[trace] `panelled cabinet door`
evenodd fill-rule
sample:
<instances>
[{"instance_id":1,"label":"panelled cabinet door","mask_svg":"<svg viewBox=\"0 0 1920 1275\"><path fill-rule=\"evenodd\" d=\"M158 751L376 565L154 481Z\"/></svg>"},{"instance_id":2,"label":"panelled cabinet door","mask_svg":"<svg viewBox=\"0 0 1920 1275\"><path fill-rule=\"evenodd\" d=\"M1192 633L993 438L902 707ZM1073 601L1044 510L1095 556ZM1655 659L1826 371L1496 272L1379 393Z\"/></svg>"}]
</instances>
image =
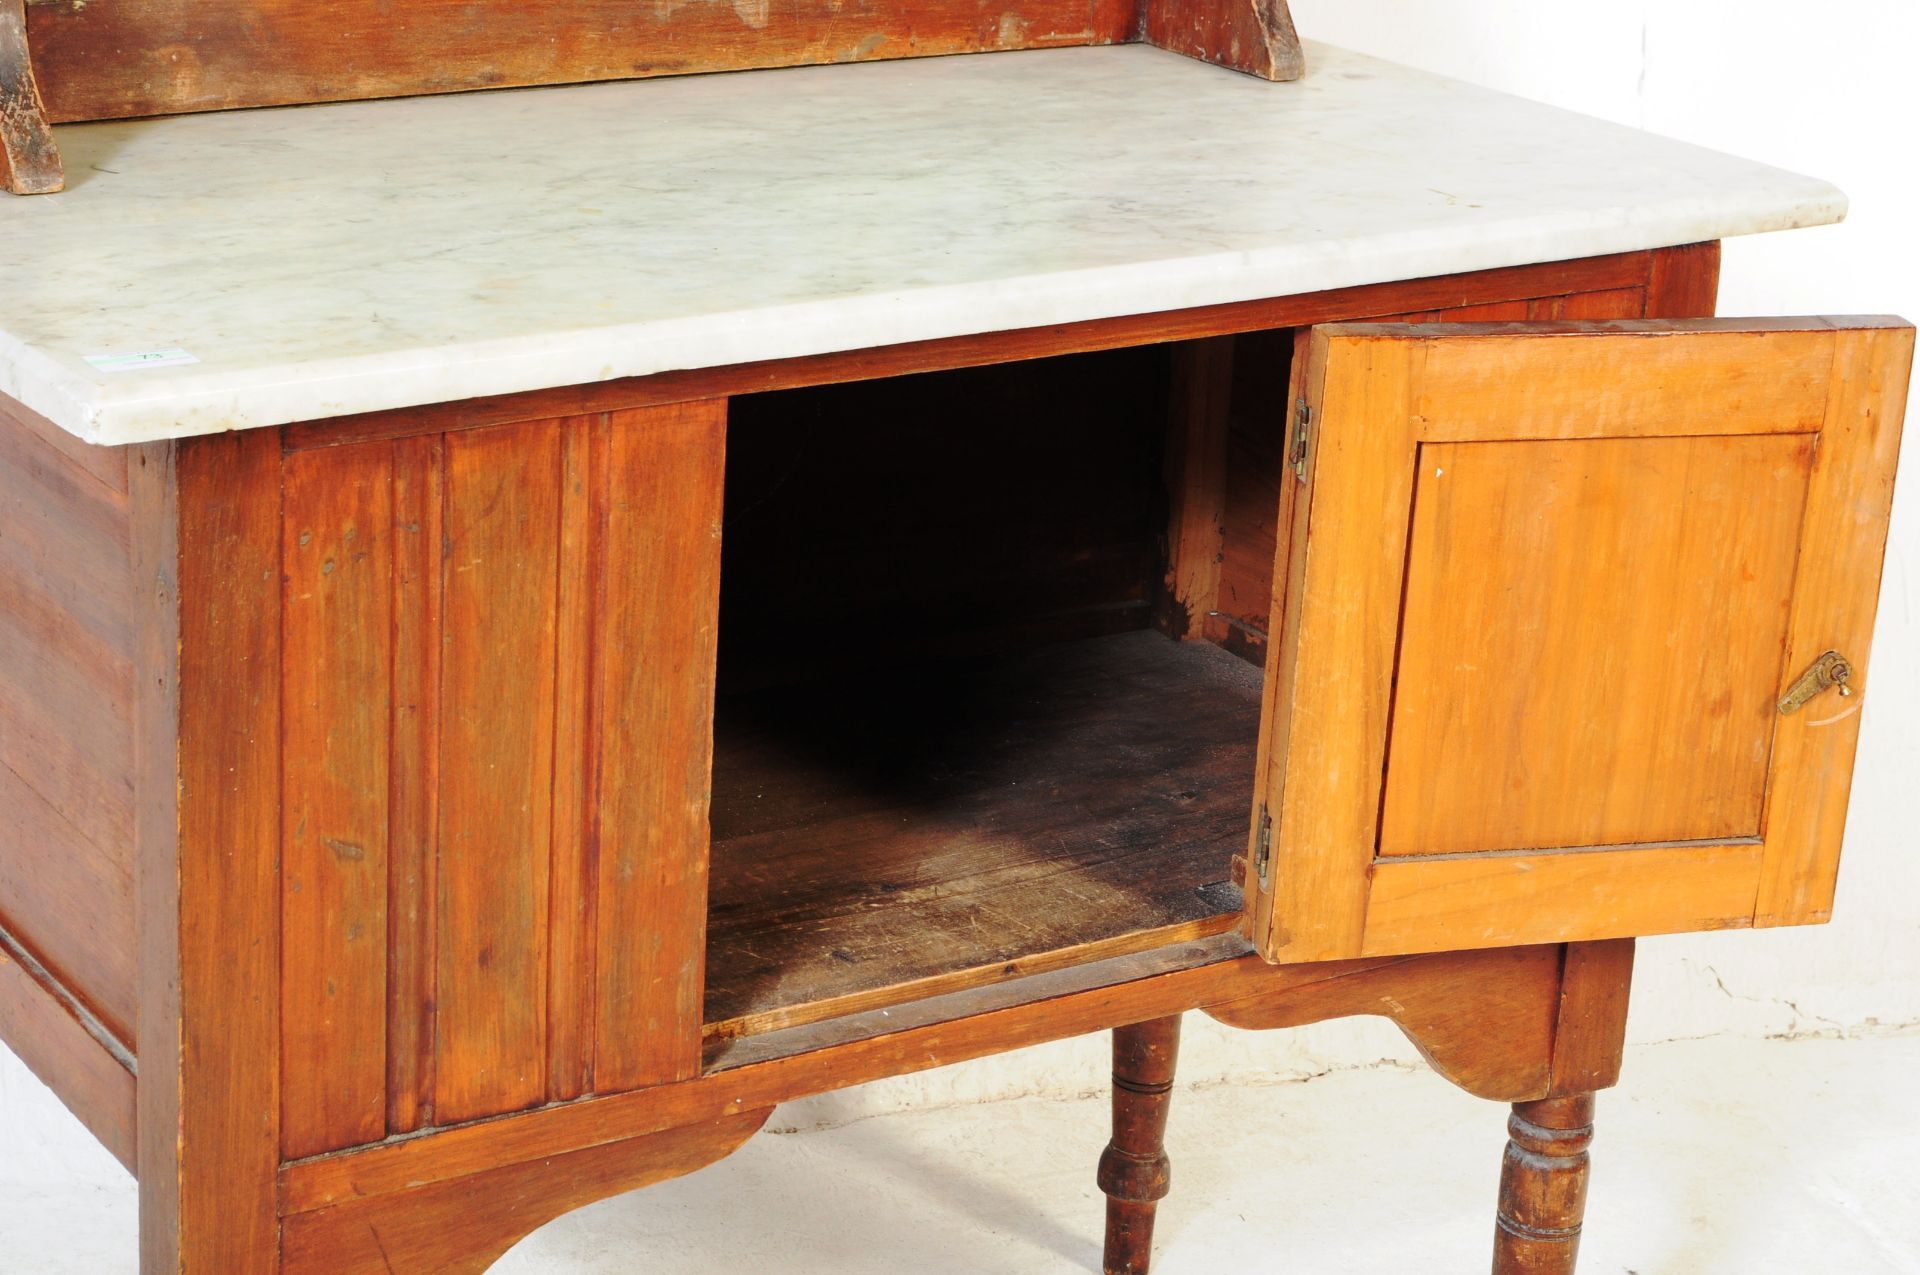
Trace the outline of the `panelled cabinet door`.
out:
<instances>
[{"instance_id":1,"label":"panelled cabinet door","mask_svg":"<svg viewBox=\"0 0 1920 1275\"><path fill-rule=\"evenodd\" d=\"M1856 744L1914 330L1893 319L1806 319L1568 324L1332 325L1314 329L1296 390L1304 420L1280 549L1249 907L1252 937L1271 960L1308 960L1826 920L1830 907Z\"/></svg>"}]
</instances>

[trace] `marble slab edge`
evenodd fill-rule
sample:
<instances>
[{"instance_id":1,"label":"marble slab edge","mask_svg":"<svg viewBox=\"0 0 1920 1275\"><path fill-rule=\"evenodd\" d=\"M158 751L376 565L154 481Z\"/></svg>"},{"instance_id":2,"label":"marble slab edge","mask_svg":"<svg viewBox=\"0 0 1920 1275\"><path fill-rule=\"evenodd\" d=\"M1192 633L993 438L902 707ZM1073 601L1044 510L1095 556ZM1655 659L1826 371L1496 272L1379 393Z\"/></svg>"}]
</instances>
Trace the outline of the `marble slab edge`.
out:
<instances>
[{"instance_id":1,"label":"marble slab edge","mask_svg":"<svg viewBox=\"0 0 1920 1275\"><path fill-rule=\"evenodd\" d=\"M1613 254L1837 222L1846 216L1847 197L1831 185L1800 177L1803 192L1789 198L1755 196L1748 208L1696 204L1589 213L1279 247L847 297L333 360L168 375L143 382L139 373L99 382L0 332L0 390L89 444L123 445L657 374L1256 300L1356 286Z\"/></svg>"}]
</instances>

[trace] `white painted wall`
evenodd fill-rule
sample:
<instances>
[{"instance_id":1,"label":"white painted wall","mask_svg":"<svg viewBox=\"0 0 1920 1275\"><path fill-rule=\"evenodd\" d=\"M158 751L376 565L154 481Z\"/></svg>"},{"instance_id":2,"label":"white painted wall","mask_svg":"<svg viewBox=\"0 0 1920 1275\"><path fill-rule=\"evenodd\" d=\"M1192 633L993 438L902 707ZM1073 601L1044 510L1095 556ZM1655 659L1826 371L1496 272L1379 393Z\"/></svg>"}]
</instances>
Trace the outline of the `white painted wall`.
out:
<instances>
[{"instance_id":1,"label":"white painted wall","mask_svg":"<svg viewBox=\"0 0 1920 1275\"><path fill-rule=\"evenodd\" d=\"M1913 68L1920 50L1920 0L1744 0L1626 0L1580 5L1537 0L1292 0L1296 20L1309 36L1827 178L1851 194L1855 210L1845 225L1728 243L1722 293L1723 313L1897 312L1920 318L1920 147L1914 142ZM1836 922L1819 929L1658 939L1642 943L1632 1031L1641 1042L1712 1034L1859 1033L1920 1027L1920 575L1920 429L1910 434L1888 559ZM905 1105L979 1100L1023 1092L1091 1092L1104 1084L1104 1040L1089 1038L793 1104L775 1124L828 1124ZM1378 1020L1356 1020L1283 1033L1235 1034L1192 1015L1182 1071L1189 1083L1314 1073L1414 1055L1394 1030ZM0 1055L0 1187L124 1181L117 1168L10 1055Z\"/></svg>"}]
</instances>

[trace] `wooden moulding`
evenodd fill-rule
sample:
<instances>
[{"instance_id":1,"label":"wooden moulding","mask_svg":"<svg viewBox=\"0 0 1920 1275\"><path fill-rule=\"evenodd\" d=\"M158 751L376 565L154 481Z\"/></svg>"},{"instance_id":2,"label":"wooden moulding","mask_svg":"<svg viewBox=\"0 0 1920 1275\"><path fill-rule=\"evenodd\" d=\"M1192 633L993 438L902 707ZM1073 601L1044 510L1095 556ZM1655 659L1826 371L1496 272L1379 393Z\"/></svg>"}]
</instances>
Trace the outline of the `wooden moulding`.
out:
<instances>
[{"instance_id":1,"label":"wooden moulding","mask_svg":"<svg viewBox=\"0 0 1920 1275\"><path fill-rule=\"evenodd\" d=\"M1300 46L1284 0L925 0L845 6L837 0L738 0L729 4L637 6L620 1L478 0L456 21L392 21L382 0L347 0L321 7L270 0L58 0L35 8L31 31L50 118L61 122L678 74L1038 48L1116 44L1139 40L1270 79L1292 79L1301 72ZM22 0L4 0L19 15Z\"/></svg>"},{"instance_id":2,"label":"wooden moulding","mask_svg":"<svg viewBox=\"0 0 1920 1275\"><path fill-rule=\"evenodd\" d=\"M65 182L62 165L36 81L29 53L24 0L0 0L0 185L17 195L52 193L61 190Z\"/></svg>"},{"instance_id":3,"label":"wooden moulding","mask_svg":"<svg viewBox=\"0 0 1920 1275\"><path fill-rule=\"evenodd\" d=\"M0 0L0 184L16 195L60 191L64 178L50 123L707 72L1140 41L1274 81L1298 78L1305 64L1286 0L930 0L845 7L840 0L736 0L730 4L635 6L622 1L482 0L463 9L461 21L392 20L384 0L346 0L320 7L270 0L60 0L35 6L30 29L24 0Z\"/></svg>"},{"instance_id":4,"label":"wooden moulding","mask_svg":"<svg viewBox=\"0 0 1920 1275\"><path fill-rule=\"evenodd\" d=\"M130 455L136 577L144 583L140 605L136 743L139 767L135 832L139 991L137 1038L141 1270L154 1272L271 1271L277 1265L278 1237L271 1182L278 1162L280 932L276 913L280 800L280 632L279 617L280 451L270 429L143 446Z\"/></svg>"},{"instance_id":5,"label":"wooden moulding","mask_svg":"<svg viewBox=\"0 0 1920 1275\"><path fill-rule=\"evenodd\" d=\"M651 1185L693 1172L730 1154L763 1125L771 1110L762 1109L501 1167L481 1173L289 1218L284 1228L280 1270L286 1275L388 1275L394 1272L433 1272L437 1275L480 1275L525 1234L562 1214L614 1194Z\"/></svg>"},{"instance_id":6,"label":"wooden moulding","mask_svg":"<svg viewBox=\"0 0 1920 1275\"><path fill-rule=\"evenodd\" d=\"M1298 1025L1349 1015L1383 1015L1396 1021L1448 1079L1481 1097L1507 1102L1543 1097L1553 1092L1552 1047L1561 1017L1562 949L1551 946L1274 967L1251 955L1219 957L1217 945L1205 943L1155 954L1163 962L1185 956L1207 962L1008 1005L706 1074L691 1080L532 1111L290 1163L280 1171L282 1211L292 1215L413 1189L573 1150L760 1110L794 1098L1182 1012L1197 1006L1233 1025L1256 1028ZM1004 991L989 986L962 994L990 1007ZM1133 969L1141 958L1122 958Z\"/></svg>"},{"instance_id":7,"label":"wooden moulding","mask_svg":"<svg viewBox=\"0 0 1920 1275\"><path fill-rule=\"evenodd\" d=\"M1278 967L1216 944L1194 945L1113 964L1125 973L1105 986L1055 985L1053 994L1006 1005L995 987L966 993L974 1011L954 1020L895 1027L886 1034L792 1054L625 1094L518 1114L288 1164L279 1176L284 1270L478 1272L522 1234L567 1210L624 1190L690 1172L731 1152L759 1128L771 1106L791 1098L1096 1030L1148 1024L1143 1036L1165 1046L1151 1081L1170 1075L1172 1038L1182 1012L1196 1006L1233 1025L1259 1029L1299 1025L1339 1016L1377 1014L1394 1020L1447 1078L1480 1096L1503 1101L1536 1101L1611 1083L1617 1066L1631 944L1528 948ZM1127 1142L1144 1156L1138 1175L1109 1164L1101 1185L1128 1198L1152 1199L1158 1192L1153 1129Z\"/></svg>"}]
</instances>

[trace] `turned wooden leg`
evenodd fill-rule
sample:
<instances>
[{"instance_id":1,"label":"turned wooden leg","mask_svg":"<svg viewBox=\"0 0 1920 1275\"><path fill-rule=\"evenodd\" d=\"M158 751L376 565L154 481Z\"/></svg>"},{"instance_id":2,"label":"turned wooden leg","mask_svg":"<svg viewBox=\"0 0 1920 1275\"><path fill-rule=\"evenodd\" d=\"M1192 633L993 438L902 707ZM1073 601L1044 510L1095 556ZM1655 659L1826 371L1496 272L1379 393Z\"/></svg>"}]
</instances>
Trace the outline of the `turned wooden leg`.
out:
<instances>
[{"instance_id":1,"label":"turned wooden leg","mask_svg":"<svg viewBox=\"0 0 1920 1275\"><path fill-rule=\"evenodd\" d=\"M1163 1146L1179 1040L1180 1017L1176 1015L1114 1030L1113 1037L1113 1135L1099 1162L1097 1181L1108 1200L1103 1269L1107 1275L1144 1275L1149 1266L1156 1205L1170 1190L1170 1165Z\"/></svg>"},{"instance_id":2,"label":"turned wooden leg","mask_svg":"<svg viewBox=\"0 0 1920 1275\"><path fill-rule=\"evenodd\" d=\"M1494 1275L1573 1275L1587 1193L1594 1098L1589 1092L1570 1096L1514 1104L1509 1122L1509 1137L1502 1168L1493 1265Z\"/></svg>"}]
</instances>

